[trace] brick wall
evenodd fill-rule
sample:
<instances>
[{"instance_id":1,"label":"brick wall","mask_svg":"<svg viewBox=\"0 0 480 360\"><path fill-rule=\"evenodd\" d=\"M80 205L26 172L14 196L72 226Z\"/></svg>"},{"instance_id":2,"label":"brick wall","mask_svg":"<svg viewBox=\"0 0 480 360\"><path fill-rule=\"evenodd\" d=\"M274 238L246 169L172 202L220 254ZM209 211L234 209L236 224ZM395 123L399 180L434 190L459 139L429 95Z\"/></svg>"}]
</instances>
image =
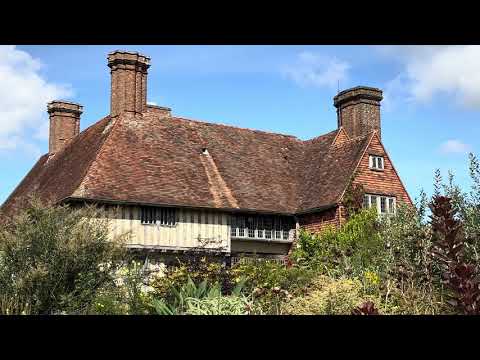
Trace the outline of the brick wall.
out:
<instances>
[{"instance_id":1,"label":"brick wall","mask_svg":"<svg viewBox=\"0 0 480 360\"><path fill-rule=\"evenodd\" d=\"M82 112L82 106L78 104L64 101L51 101L47 107L50 119L49 134L49 153L56 153L65 147L73 138L79 134L80 130L80 116Z\"/></svg>"},{"instance_id":2,"label":"brick wall","mask_svg":"<svg viewBox=\"0 0 480 360\"><path fill-rule=\"evenodd\" d=\"M147 92L147 71L149 67L150 58L135 52L116 51L108 54L108 65L111 69L111 116L113 117L118 115L125 111L137 113L142 113L146 110Z\"/></svg>"},{"instance_id":3,"label":"brick wall","mask_svg":"<svg viewBox=\"0 0 480 360\"><path fill-rule=\"evenodd\" d=\"M334 104L337 110L338 127L343 127L351 138L367 134L373 130L381 131L380 118L380 102L383 98L381 89L360 86L354 88L348 89L341 92L334 97Z\"/></svg>"},{"instance_id":4,"label":"brick wall","mask_svg":"<svg viewBox=\"0 0 480 360\"><path fill-rule=\"evenodd\" d=\"M298 217L300 227L305 230L309 232L314 233L320 232L329 226L339 226L341 222L341 211L339 207L336 207L331 209L319 212L308 214L302 215Z\"/></svg>"},{"instance_id":5,"label":"brick wall","mask_svg":"<svg viewBox=\"0 0 480 360\"><path fill-rule=\"evenodd\" d=\"M397 201L412 205L411 199L403 185L400 178L395 170L391 161L380 141L377 133L372 138L372 139L364 155L359 164L353 183L363 185L367 193L380 194L392 196L396 197ZM328 226L339 226L345 223L346 219L346 212L343 206L339 206L328 210L299 216L299 221L300 227L312 233L320 232ZM384 156L384 171L371 170L369 167L369 154Z\"/></svg>"},{"instance_id":6,"label":"brick wall","mask_svg":"<svg viewBox=\"0 0 480 360\"><path fill-rule=\"evenodd\" d=\"M305 230L311 233L317 233L321 232L327 228L332 226L337 227L344 223L344 212L342 206L338 206L333 208L326 210L308 214L300 215L298 216L298 220L300 228ZM297 243L297 239L296 237L293 243L292 243L286 257L290 256Z\"/></svg>"},{"instance_id":7,"label":"brick wall","mask_svg":"<svg viewBox=\"0 0 480 360\"><path fill-rule=\"evenodd\" d=\"M396 171L389 157L381 143L378 134L374 135L366 152L360 163L353 181L354 184L361 184L364 186L366 193L380 194L384 195L395 196L398 202L403 202L407 204L412 204L411 200ZM383 156L384 160L384 170L373 170L369 169L369 154Z\"/></svg>"}]
</instances>

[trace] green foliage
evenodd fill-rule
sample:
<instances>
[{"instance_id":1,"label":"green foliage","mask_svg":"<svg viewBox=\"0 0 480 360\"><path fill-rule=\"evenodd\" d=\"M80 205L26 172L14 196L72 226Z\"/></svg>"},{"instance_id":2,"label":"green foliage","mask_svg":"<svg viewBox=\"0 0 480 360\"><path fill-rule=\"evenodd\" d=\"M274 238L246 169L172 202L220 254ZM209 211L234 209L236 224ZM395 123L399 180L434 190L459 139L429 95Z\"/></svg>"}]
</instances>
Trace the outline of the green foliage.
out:
<instances>
[{"instance_id":1,"label":"green foliage","mask_svg":"<svg viewBox=\"0 0 480 360\"><path fill-rule=\"evenodd\" d=\"M233 296L216 296L218 297L199 299L190 299L189 301L187 310L184 314L191 315L246 315L251 314L253 306L245 297Z\"/></svg>"},{"instance_id":2,"label":"green foliage","mask_svg":"<svg viewBox=\"0 0 480 360\"><path fill-rule=\"evenodd\" d=\"M361 286L358 293L362 298L371 297L383 314L435 314L444 310L442 303L442 288L439 278L439 269L431 257L431 234L429 225L424 221L427 203L425 194L421 196L417 209L400 205L395 216L378 217L374 210L363 210L351 217L341 229L330 228L320 234L312 235L305 232L300 233L298 248L294 251L293 259L304 266L315 269L320 274L328 275L331 279L350 279ZM304 301L317 301L317 305L322 304L316 297L310 297Z\"/></svg>"},{"instance_id":3,"label":"green foliage","mask_svg":"<svg viewBox=\"0 0 480 360\"><path fill-rule=\"evenodd\" d=\"M30 307L29 303L24 300L17 297L4 294L0 296L0 315L30 315L31 313Z\"/></svg>"},{"instance_id":4,"label":"green foliage","mask_svg":"<svg viewBox=\"0 0 480 360\"><path fill-rule=\"evenodd\" d=\"M223 294L227 294L231 292L233 288L239 280L233 281L230 271L225 265L217 261L212 261L204 256L194 256L182 260L178 260L178 265L168 267L163 275L165 276L157 277L151 283L155 296L160 298L168 295L172 290L181 286L187 282L190 277L194 283L200 283L205 280L210 283L219 283Z\"/></svg>"},{"instance_id":5,"label":"green foliage","mask_svg":"<svg viewBox=\"0 0 480 360\"><path fill-rule=\"evenodd\" d=\"M406 205L400 205L397 209L396 216L382 220L380 227L380 235L387 249L385 262L387 265L386 271L395 276L395 280L405 280L409 281L414 278L426 282L431 282L432 264L432 260L430 256L431 236L429 226L423 222L419 214L421 212L414 208Z\"/></svg>"},{"instance_id":6,"label":"green foliage","mask_svg":"<svg viewBox=\"0 0 480 360\"><path fill-rule=\"evenodd\" d=\"M93 300L88 313L94 315L126 315L130 313L129 308L126 300L125 302L124 294L121 290L114 286L109 286L109 287L102 289L98 291L94 300Z\"/></svg>"},{"instance_id":7,"label":"green foliage","mask_svg":"<svg viewBox=\"0 0 480 360\"><path fill-rule=\"evenodd\" d=\"M478 313L480 300L479 262L480 236L480 164L477 158L470 154L471 191L467 192L457 185L453 174L449 172L446 185L439 170L435 172L434 186L435 194L433 204L422 191L415 208L399 204L395 216L379 216L374 209L359 209L363 197L361 188L348 190L344 205L350 209L347 222L339 229L332 227L316 235L300 230L298 241L287 265L264 259L251 259L240 262L230 268L217 259L204 256L188 256L153 279L139 261L132 261L119 244L108 240L108 222L92 207L76 210L63 206L42 206L35 201L15 219L1 220L0 231L0 314L157 314L168 315L315 314L414 314Z\"/></svg>"},{"instance_id":8,"label":"green foliage","mask_svg":"<svg viewBox=\"0 0 480 360\"><path fill-rule=\"evenodd\" d=\"M310 282L315 272L309 268L295 265L289 267L274 261L270 261L262 259L253 259L253 261L245 262L241 262L232 268L231 273L236 282L243 278L246 293L252 293L254 300L264 314L276 314L280 313L280 306L282 302L301 292Z\"/></svg>"},{"instance_id":9,"label":"green foliage","mask_svg":"<svg viewBox=\"0 0 480 360\"><path fill-rule=\"evenodd\" d=\"M123 254L123 248L119 241L108 241L108 222L100 218L98 211L90 206L79 209L72 209L67 206L43 206L38 200L32 199L24 211L14 218L4 223L0 229L0 296L11 299L18 304L28 304L29 312L33 314L75 313L86 313L97 291L112 280L111 274L120 264Z\"/></svg>"},{"instance_id":10,"label":"green foliage","mask_svg":"<svg viewBox=\"0 0 480 360\"><path fill-rule=\"evenodd\" d=\"M350 314L353 309L364 302L365 298L362 295L362 285L359 280L345 278L337 279L321 275L314 280L304 296L293 298L282 306L282 313L286 314L303 315L329 315Z\"/></svg>"},{"instance_id":11,"label":"green foliage","mask_svg":"<svg viewBox=\"0 0 480 360\"><path fill-rule=\"evenodd\" d=\"M349 218L355 214L362 209L364 200L365 192L363 185L359 184L355 184L352 182L350 182L346 190L342 201L344 206L346 210L347 218Z\"/></svg>"},{"instance_id":12,"label":"green foliage","mask_svg":"<svg viewBox=\"0 0 480 360\"><path fill-rule=\"evenodd\" d=\"M202 281L197 286L189 276L187 282L179 288L174 288L170 299L154 299L153 304L158 315L239 315L248 314L253 310L253 305L246 296L241 295L243 283L239 283L232 292L233 295L223 296L221 292L220 285L217 283L210 287L207 280Z\"/></svg>"},{"instance_id":13,"label":"green foliage","mask_svg":"<svg viewBox=\"0 0 480 360\"><path fill-rule=\"evenodd\" d=\"M449 172L448 177L448 181L445 185L440 179L437 186L438 188L434 195L439 195L443 194L451 199L453 208L456 212L456 216L461 220L463 227L463 235L465 238L465 256L473 262L479 263L480 259L480 163L477 157L473 154L469 154L469 172L471 183L470 191L463 191L455 182L455 178L453 173Z\"/></svg>"},{"instance_id":14,"label":"green foliage","mask_svg":"<svg viewBox=\"0 0 480 360\"><path fill-rule=\"evenodd\" d=\"M204 297L213 297L220 296L221 292L217 284L210 288L207 288L208 284L207 280L203 281L197 286L191 278L187 276L187 281L178 288L173 288L169 298L165 300L154 300L154 305L158 314L164 315L175 314L182 314L186 311L188 299L194 298L195 299L200 299Z\"/></svg>"},{"instance_id":15,"label":"green foliage","mask_svg":"<svg viewBox=\"0 0 480 360\"><path fill-rule=\"evenodd\" d=\"M326 274L337 276L344 274L356 276L360 276L364 270L375 264L375 267L381 266L383 259L384 244L379 234L378 218L375 209L364 209L352 215L348 221L340 229L332 228L328 228L321 233L313 235L304 231L300 232L298 244L292 256L298 263L315 268Z\"/></svg>"},{"instance_id":16,"label":"green foliage","mask_svg":"<svg viewBox=\"0 0 480 360\"><path fill-rule=\"evenodd\" d=\"M144 315L149 314L152 310L150 305L151 301L151 295L149 291L147 291L147 287L145 283L146 275L141 263L138 261L132 260L128 266L123 267L120 271L120 286L123 291L123 297L128 307L128 313L131 314Z\"/></svg>"},{"instance_id":17,"label":"green foliage","mask_svg":"<svg viewBox=\"0 0 480 360\"><path fill-rule=\"evenodd\" d=\"M136 260L131 260L116 271L114 284L109 284L104 288L99 290L95 299L89 312L93 314L112 315L117 315L121 314L128 315L148 315L155 311L152 304L153 298L153 288L148 286L148 276L142 265L142 263Z\"/></svg>"}]
</instances>

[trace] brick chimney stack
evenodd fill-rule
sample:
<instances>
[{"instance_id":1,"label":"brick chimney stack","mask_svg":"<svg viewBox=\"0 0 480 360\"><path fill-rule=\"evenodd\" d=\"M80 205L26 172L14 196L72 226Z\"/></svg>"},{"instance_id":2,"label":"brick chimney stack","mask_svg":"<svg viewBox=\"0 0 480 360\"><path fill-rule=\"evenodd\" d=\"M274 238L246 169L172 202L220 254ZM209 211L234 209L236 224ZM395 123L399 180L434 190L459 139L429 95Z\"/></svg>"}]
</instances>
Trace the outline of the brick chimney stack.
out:
<instances>
[{"instance_id":1,"label":"brick chimney stack","mask_svg":"<svg viewBox=\"0 0 480 360\"><path fill-rule=\"evenodd\" d=\"M337 113L338 127L343 127L351 138L367 134L374 130L378 130L378 135L381 136L380 103L383 98L381 89L362 86L352 88L342 91L334 97L334 105L337 109Z\"/></svg>"},{"instance_id":2,"label":"brick chimney stack","mask_svg":"<svg viewBox=\"0 0 480 360\"><path fill-rule=\"evenodd\" d=\"M49 153L52 154L58 152L70 142L73 138L79 134L80 130L80 116L82 113L83 107L76 103L61 101L53 101L48 103L47 108L50 118L49 139Z\"/></svg>"},{"instance_id":3,"label":"brick chimney stack","mask_svg":"<svg viewBox=\"0 0 480 360\"><path fill-rule=\"evenodd\" d=\"M124 112L129 112L139 114L143 113L146 109L147 91L147 71L150 66L150 58L135 52L117 51L109 53L108 58L108 65L111 69L111 116L114 117Z\"/></svg>"}]
</instances>

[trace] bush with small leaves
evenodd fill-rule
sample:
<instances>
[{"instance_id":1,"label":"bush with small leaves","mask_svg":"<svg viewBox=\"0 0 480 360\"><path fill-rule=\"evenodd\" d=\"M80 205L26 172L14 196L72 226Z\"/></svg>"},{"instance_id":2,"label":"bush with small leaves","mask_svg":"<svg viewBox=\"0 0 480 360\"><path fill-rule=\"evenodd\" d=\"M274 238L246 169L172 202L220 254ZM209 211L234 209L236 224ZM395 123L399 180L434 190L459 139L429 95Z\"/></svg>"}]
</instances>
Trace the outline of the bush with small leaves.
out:
<instances>
[{"instance_id":1,"label":"bush with small leaves","mask_svg":"<svg viewBox=\"0 0 480 360\"><path fill-rule=\"evenodd\" d=\"M112 272L120 266L124 255L121 238L110 241L108 234L109 223L100 216L99 210L90 205L77 210L67 206L55 206L45 205L32 198L26 208L14 218L4 219L0 228L0 297L10 299L19 304L28 304L28 311L32 314L80 314L88 312L97 291L113 281Z\"/></svg>"},{"instance_id":2,"label":"bush with small leaves","mask_svg":"<svg viewBox=\"0 0 480 360\"><path fill-rule=\"evenodd\" d=\"M362 294L362 286L359 280L345 278L335 279L320 274L305 291L305 295L294 297L282 306L282 313L286 314L301 315L333 315L350 314L352 309L367 299Z\"/></svg>"}]
</instances>

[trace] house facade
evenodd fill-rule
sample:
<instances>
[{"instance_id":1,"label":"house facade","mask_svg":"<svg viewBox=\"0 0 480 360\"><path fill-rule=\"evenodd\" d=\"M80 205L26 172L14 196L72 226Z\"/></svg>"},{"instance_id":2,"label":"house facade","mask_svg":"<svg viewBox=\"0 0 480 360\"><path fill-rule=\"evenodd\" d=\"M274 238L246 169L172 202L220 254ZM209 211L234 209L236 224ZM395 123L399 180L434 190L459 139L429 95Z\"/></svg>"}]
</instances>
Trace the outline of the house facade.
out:
<instances>
[{"instance_id":1,"label":"house facade","mask_svg":"<svg viewBox=\"0 0 480 360\"><path fill-rule=\"evenodd\" d=\"M330 225L340 226L346 220L343 199L349 184L362 184L366 192L365 206L375 206L379 213L394 213L399 203L412 203L381 141L380 103L382 99L382 90L368 87L357 87L340 92L334 99L337 115L338 126L336 130L306 141L290 136L188 119L172 115L171 108L147 105L147 82L150 59L140 53L117 51L108 54L108 66L111 72L111 96L110 113L80 133L81 104L55 100L46 107L50 117L49 152L42 156L2 206L1 211L8 216L19 210L28 196L35 194L45 201L81 205L89 202L101 205L111 222L111 236L130 233L127 246L132 249L160 253L177 253L195 249L228 255L253 254L268 256L283 256L288 253L300 227L315 233Z\"/></svg>"}]
</instances>

